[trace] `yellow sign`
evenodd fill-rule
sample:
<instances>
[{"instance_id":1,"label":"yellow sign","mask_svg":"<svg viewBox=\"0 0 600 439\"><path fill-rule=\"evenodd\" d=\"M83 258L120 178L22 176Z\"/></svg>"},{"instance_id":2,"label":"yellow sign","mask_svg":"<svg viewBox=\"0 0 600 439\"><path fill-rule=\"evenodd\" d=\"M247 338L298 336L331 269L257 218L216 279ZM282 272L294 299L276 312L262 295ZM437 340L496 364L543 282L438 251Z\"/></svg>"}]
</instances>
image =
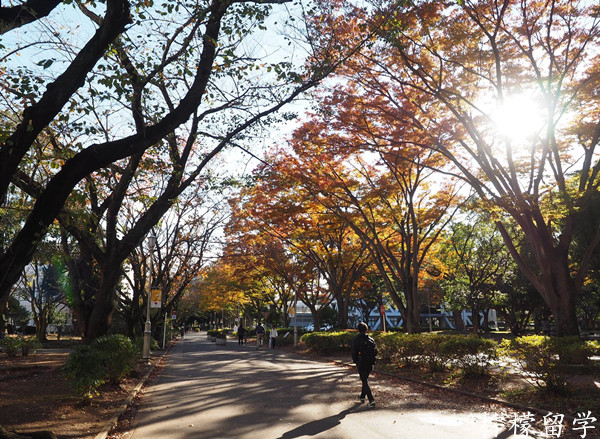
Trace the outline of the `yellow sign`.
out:
<instances>
[{"instance_id":1,"label":"yellow sign","mask_svg":"<svg viewBox=\"0 0 600 439\"><path fill-rule=\"evenodd\" d=\"M151 308L161 308L161 305L162 293L161 289L152 289L151 294Z\"/></svg>"}]
</instances>

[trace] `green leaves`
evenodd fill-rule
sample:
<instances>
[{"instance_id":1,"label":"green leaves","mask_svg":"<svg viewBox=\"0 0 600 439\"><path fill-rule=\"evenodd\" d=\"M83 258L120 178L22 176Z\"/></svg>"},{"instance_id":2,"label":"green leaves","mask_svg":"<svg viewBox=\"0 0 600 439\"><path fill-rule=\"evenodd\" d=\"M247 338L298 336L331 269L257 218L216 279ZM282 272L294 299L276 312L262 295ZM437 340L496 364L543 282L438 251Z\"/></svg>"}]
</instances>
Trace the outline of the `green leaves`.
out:
<instances>
[{"instance_id":1,"label":"green leaves","mask_svg":"<svg viewBox=\"0 0 600 439\"><path fill-rule=\"evenodd\" d=\"M42 60L35 64L42 67L45 69L49 68L55 61L54 59L44 59L46 60Z\"/></svg>"}]
</instances>

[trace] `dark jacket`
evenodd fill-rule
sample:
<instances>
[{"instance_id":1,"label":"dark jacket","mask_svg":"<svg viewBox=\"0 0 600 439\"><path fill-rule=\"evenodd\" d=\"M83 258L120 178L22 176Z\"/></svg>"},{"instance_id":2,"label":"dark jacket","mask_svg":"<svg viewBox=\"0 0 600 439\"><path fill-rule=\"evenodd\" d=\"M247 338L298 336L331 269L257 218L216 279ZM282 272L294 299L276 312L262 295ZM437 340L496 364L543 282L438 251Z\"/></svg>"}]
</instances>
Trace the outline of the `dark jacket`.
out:
<instances>
[{"instance_id":1,"label":"dark jacket","mask_svg":"<svg viewBox=\"0 0 600 439\"><path fill-rule=\"evenodd\" d=\"M364 367L372 367L376 360L377 350L376 345L374 341L371 337L366 334L359 333L352 341L352 360L359 368ZM371 344L372 350L371 352L363 352L367 346Z\"/></svg>"}]
</instances>

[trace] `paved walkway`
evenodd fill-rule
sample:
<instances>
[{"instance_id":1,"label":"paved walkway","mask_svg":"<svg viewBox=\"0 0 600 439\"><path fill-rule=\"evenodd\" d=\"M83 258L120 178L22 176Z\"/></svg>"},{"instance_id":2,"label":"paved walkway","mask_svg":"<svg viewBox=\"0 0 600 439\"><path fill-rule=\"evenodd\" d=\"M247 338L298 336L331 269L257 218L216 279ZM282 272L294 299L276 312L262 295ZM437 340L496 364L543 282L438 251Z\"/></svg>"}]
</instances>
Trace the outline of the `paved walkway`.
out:
<instances>
[{"instance_id":1,"label":"paved walkway","mask_svg":"<svg viewBox=\"0 0 600 439\"><path fill-rule=\"evenodd\" d=\"M159 438L164 439L205 438L267 439L316 438L340 439L357 438L412 438L477 439L514 437L507 431L497 431L493 420L498 407L473 400L467 404L441 392L423 387L416 390L409 385L398 383L393 386L373 378L372 385L379 406L371 410L356 400L361 386L356 373L337 365L310 360L276 350L262 349L258 351L254 346L239 346L229 339L226 346L217 346L206 339L205 335L191 333L177 343L171 350L163 372L146 388L131 437L135 439Z\"/></svg>"}]
</instances>

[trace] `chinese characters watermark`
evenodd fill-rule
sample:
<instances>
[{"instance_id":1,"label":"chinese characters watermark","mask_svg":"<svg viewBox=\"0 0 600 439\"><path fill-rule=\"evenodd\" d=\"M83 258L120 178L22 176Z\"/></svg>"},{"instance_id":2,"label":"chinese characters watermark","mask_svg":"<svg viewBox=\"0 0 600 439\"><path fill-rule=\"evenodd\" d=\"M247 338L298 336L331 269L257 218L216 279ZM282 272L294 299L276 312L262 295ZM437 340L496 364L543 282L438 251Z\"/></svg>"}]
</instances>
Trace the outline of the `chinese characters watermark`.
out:
<instances>
[{"instance_id":1,"label":"chinese characters watermark","mask_svg":"<svg viewBox=\"0 0 600 439\"><path fill-rule=\"evenodd\" d=\"M564 415L550 412L542 417L543 425L543 432L547 438L560 438L568 428L575 432L583 439L585 439L596 427L597 418L593 415L591 411L577 413L569 427L569 422L566 422ZM492 418L492 422L495 427L496 433L495 438L500 437L502 433L509 433L517 437L540 437L535 435L536 417L534 413L526 412L527 413L515 414L509 419L502 420L497 416Z\"/></svg>"}]
</instances>

